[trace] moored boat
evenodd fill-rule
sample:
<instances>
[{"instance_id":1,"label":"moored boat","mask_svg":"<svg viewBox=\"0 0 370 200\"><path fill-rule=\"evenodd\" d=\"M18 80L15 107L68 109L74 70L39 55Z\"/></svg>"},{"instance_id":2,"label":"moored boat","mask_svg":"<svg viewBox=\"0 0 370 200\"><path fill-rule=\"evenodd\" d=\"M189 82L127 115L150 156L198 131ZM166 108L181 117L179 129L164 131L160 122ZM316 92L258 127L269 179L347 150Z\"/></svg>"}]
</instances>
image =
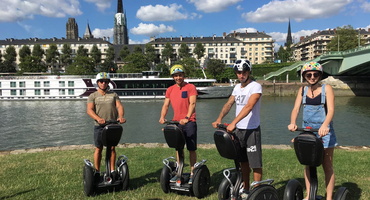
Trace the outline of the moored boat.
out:
<instances>
[{"instance_id":1,"label":"moored boat","mask_svg":"<svg viewBox=\"0 0 370 200\"><path fill-rule=\"evenodd\" d=\"M81 76L59 75L33 75L31 76L4 76L0 77L0 100L72 100L85 99L96 90L96 80L94 76ZM147 71L140 73L114 73L110 74L111 78L111 82L109 84L110 90L115 92L123 99L159 99L164 98L165 92L168 87L174 84L173 78L158 78L159 72ZM232 91L232 86L215 86L216 80L214 79L195 79L189 78L184 81L194 84L197 88L198 92L198 98L228 98Z\"/></svg>"}]
</instances>

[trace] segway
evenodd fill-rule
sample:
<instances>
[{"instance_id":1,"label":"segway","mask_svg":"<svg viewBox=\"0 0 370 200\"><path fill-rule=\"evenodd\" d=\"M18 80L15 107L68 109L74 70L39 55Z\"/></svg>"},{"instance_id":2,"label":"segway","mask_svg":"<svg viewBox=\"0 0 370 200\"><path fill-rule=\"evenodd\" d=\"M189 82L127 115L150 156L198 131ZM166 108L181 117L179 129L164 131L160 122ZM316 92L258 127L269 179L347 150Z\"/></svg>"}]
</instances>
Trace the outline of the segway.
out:
<instances>
[{"instance_id":1,"label":"segway","mask_svg":"<svg viewBox=\"0 0 370 200\"><path fill-rule=\"evenodd\" d=\"M193 195L198 198L202 198L209 194L210 178L210 173L208 168L205 164L206 160L203 160L194 164L193 175L193 184L188 184L190 173L183 173L184 163L184 152L185 138L182 131L178 126L180 122L173 121L169 121L164 128L164 133L165 139L167 143L170 148L175 148L179 155L179 164L174 157L169 157L164 159L163 162L164 165L160 177L160 181L161 187L164 193L168 193L172 191L183 192L188 194ZM170 180L175 176L177 176L177 181L171 184Z\"/></svg>"},{"instance_id":2,"label":"segway","mask_svg":"<svg viewBox=\"0 0 370 200\"><path fill-rule=\"evenodd\" d=\"M121 190L126 190L128 186L129 182L129 171L127 163L128 158L124 155L119 156L116 162L116 168L114 172L111 172L110 168L111 146L117 146L120 140L122 133L122 126L116 121L107 121L102 132L102 140L103 144L106 148L105 162L106 172L97 172L90 160L84 159L85 164L83 168L83 178L84 192L86 196L92 196L96 195L99 191L112 189Z\"/></svg>"},{"instance_id":3,"label":"segway","mask_svg":"<svg viewBox=\"0 0 370 200\"><path fill-rule=\"evenodd\" d=\"M237 200L242 199L241 194L242 196L243 184L242 175L240 167L240 163L238 161L240 145L235 135L227 133L226 130L227 125L219 124L217 129L214 134L214 139L216 147L220 155L225 158L234 160L235 168L231 168L223 170L224 177L220 184L218 188L218 200ZM278 200L278 194L276 189L271 185L274 181L273 179L266 179L268 180L256 181L252 182L250 186L250 190L248 195L247 200Z\"/></svg>"},{"instance_id":4,"label":"segway","mask_svg":"<svg viewBox=\"0 0 370 200\"><path fill-rule=\"evenodd\" d=\"M310 190L310 191L308 200L314 200L324 198L317 195L318 185L317 171L317 167L321 165L323 161L324 153L324 149L323 144L321 139L316 137L316 135L312 132L316 132L319 130L308 127L305 128L297 128L296 132L297 131L303 131L298 136L294 138L294 147L297 158L301 164L309 166L310 178L310 188L306 188ZM287 184L284 193L284 200L303 200L303 188L299 181L295 179L290 179ZM345 200L349 194L349 190L345 187L340 187L335 194L333 200Z\"/></svg>"}]
</instances>

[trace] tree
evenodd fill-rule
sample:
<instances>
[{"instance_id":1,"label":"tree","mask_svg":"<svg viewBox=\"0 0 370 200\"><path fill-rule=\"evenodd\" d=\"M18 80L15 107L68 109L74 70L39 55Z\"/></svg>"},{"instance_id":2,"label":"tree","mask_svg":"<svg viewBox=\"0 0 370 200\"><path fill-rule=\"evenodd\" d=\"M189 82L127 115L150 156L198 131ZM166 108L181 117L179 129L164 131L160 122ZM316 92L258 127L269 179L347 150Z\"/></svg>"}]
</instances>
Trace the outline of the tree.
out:
<instances>
[{"instance_id":1,"label":"tree","mask_svg":"<svg viewBox=\"0 0 370 200\"><path fill-rule=\"evenodd\" d=\"M128 46L122 46L124 47L120 50L119 55L119 56L123 62L125 59L130 53Z\"/></svg>"},{"instance_id":2,"label":"tree","mask_svg":"<svg viewBox=\"0 0 370 200\"><path fill-rule=\"evenodd\" d=\"M191 77L204 77L200 69L200 68L199 64L195 58L192 58L188 57L190 58L185 58L181 60L176 62L176 64L178 64L182 65L185 69L186 76Z\"/></svg>"},{"instance_id":3,"label":"tree","mask_svg":"<svg viewBox=\"0 0 370 200\"><path fill-rule=\"evenodd\" d=\"M43 57L45 53L44 51L39 44L35 44L32 50L32 53L30 59L29 57L27 62L33 63L27 67L26 66L27 71L25 71L23 68L22 71L24 72L45 72L47 71L47 67L43 61Z\"/></svg>"},{"instance_id":4,"label":"tree","mask_svg":"<svg viewBox=\"0 0 370 200\"><path fill-rule=\"evenodd\" d=\"M87 57L88 57L88 49L84 48L84 45L82 45L78 47L76 56Z\"/></svg>"},{"instance_id":5,"label":"tree","mask_svg":"<svg viewBox=\"0 0 370 200\"><path fill-rule=\"evenodd\" d=\"M338 27L336 30L336 34L327 45L327 49L330 51L343 51L355 48L358 46L358 42L359 38L357 31L353 29L354 28L350 25L349 25L342 27ZM362 42L363 45L364 43L364 41L360 41Z\"/></svg>"},{"instance_id":6,"label":"tree","mask_svg":"<svg viewBox=\"0 0 370 200\"><path fill-rule=\"evenodd\" d=\"M213 77L211 78L214 78L218 80L219 82L223 77L224 79L223 73L224 75L226 65L220 60L218 59L209 59L206 64L206 67L205 71Z\"/></svg>"},{"instance_id":7,"label":"tree","mask_svg":"<svg viewBox=\"0 0 370 200\"><path fill-rule=\"evenodd\" d=\"M205 51L205 49L202 43L198 42L195 47L193 51L193 52L197 57L199 63L199 61L204 55Z\"/></svg>"},{"instance_id":8,"label":"tree","mask_svg":"<svg viewBox=\"0 0 370 200\"><path fill-rule=\"evenodd\" d=\"M102 54L100 50L99 50L96 44L94 44L91 50L90 56L92 59L95 66L99 66L101 63L101 62L102 58L101 60Z\"/></svg>"},{"instance_id":9,"label":"tree","mask_svg":"<svg viewBox=\"0 0 370 200\"><path fill-rule=\"evenodd\" d=\"M146 71L150 70L150 68L148 64L148 61L146 57L143 53L136 52L129 55L125 58L125 60L127 63L126 65L125 63L124 69L119 70L120 72L131 73L141 73L142 71Z\"/></svg>"},{"instance_id":10,"label":"tree","mask_svg":"<svg viewBox=\"0 0 370 200\"><path fill-rule=\"evenodd\" d=\"M3 56L4 58L4 60L1 67L0 72L7 73L12 73L17 71L15 65L15 63L17 55L16 51L14 46L10 46L6 48L5 53Z\"/></svg>"},{"instance_id":11,"label":"tree","mask_svg":"<svg viewBox=\"0 0 370 200\"><path fill-rule=\"evenodd\" d=\"M155 68L154 67L154 63L158 62L158 58L156 54L155 49L150 43L147 43L145 46L145 54L148 61L148 63L151 69Z\"/></svg>"},{"instance_id":12,"label":"tree","mask_svg":"<svg viewBox=\"0 0 370 200\"><path fill-rule=\"evenodd\" d=\"M287 62L291 60L292 52L290 47L283 48L285 47L281 46L280 47L277 53L277 59L280 60L282 61L280 62Z\"/></svg>"},{"instance_id":13,"label":"tree","mask_svg":"<svg viewBox=\"0 0 370 200\"><path fill-rule=\"evenodd\" d=\"M93 59L89 57L80 55L76 57L73 63L66 68L66 73L74 75L90 75L95 73L95 67Z\"/></svg>"},{"instance_id":14,"label":"tree","mask_svg":"<svg viewBox=\"0 0 370 200\"><path fill-rule=\"evenodd\" d=\"M183 42L180 46L179 51L179 56L181 59L188 58L192 55L188 52L190 52L190 48L184 43Z\"/></svg>"},{"instance_id":15,"label":"tree","mask_svg":"<svg viewBox=\"0 0 370 200\"><path fill-rule=\"evenodd\" d=\"M114 68L114 72L116 69L116 67L114 63L115 54L114 47L112 46L110 46L107 51L106 54L104 63L103 63L101 68L100 69L101 72L107 72L112 71L111 68Z\"/></svg>"},{"instance_id":16,"label":"tree","mask_svg":"<svg viewBox=\"0 0 370 200\"><path fill-rule=\"evenodd\" d=\"M66 69L72 62L72 50L70 46L71 45L65 44L63 44L62 53L60 56L60 62Z\"/></svg>"},{"instance_id":17,"label":"tree","mask_svg":"<svg viewBox=\"0 0 370 200\"><path fill-rule=\"evenodd\" d=\"M170 66L171 64L171 60L174 56L173 52L173 48L171 44L170 43L166 43L164 48L162 52L162 57L164 61L165 62L167 62Z\"/></svg>"},{"instance_id":18,"label":"tree","mask_svg":"<svg viewBox=\"0 0 370 200\"><path fill-rule=\"evenodd\" d=\"M46 50L46 57L45 61L49 64L51 72L53 73L54 71L55 62L56 64L59 60L59 57L60 55L58 51L58 47L54 44L51 44L49 48L49 49Z\"/></svg>"},{"instance_id":19,"label":"tree","mask_svg":"<svg viewBox=\"0 0 370 200\"><path fill-rule=\"evenodd\" d=\"M19 50L19 59L21 63L24 62L26 57L31 55L31 48L30 50L29 46L25 45Z\"/></svg>"}]
</instances>

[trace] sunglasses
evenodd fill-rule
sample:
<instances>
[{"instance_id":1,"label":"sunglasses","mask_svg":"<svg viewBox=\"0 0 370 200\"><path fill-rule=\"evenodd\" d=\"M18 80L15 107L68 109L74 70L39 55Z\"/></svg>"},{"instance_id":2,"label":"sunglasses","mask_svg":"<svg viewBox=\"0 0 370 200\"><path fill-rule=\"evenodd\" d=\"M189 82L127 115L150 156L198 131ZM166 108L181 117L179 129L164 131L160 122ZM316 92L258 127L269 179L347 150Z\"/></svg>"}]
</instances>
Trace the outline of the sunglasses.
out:
<instances>
[{"instance_id":1,"label":"sunglasses","mask_svg":"<svg viewBox=\"0 0 370 200\"><path fill-rule=\"evenodd\" d=\"M307 78L311 78L312 76L316 78L320 76L320 74L318 73L306 73L305 76Z\"/></svg>"},{"instance_id":2,"label":"sunglasses","mask_svg":"<svg viewBox=\"0 0 370 200\"><path fill-rule=\"evenodd\" d=\"M97 82L104 83L108 84L110 82L107 80L100 80Z\"/></svg>"}]
</instances>

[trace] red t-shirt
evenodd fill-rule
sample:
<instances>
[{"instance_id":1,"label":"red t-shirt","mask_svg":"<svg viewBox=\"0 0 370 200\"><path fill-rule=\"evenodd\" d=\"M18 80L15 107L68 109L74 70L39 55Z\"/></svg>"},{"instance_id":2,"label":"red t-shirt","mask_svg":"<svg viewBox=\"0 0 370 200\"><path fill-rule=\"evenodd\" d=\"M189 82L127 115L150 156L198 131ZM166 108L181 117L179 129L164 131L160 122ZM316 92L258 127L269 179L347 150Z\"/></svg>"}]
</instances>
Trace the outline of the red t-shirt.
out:
<instances>
[{"instance_id":1,"label":"red t-shirt","mask_svg":"<svg viewBox=\"0 0 370 200\"><path fill-rule=\"evenodd\" d=\"M185 83L185 85L181 88L176 84L169 87L166 92L165 97L170 99L171 104L174 111L174 114L173 121L178 121L185 118L188 112L189 104L190 102L189 97L191 96L198 95L196 88L193 84ZM190 116L189 121L196 121L196 114L194 110L194 113Z\"/></svg>"}]
</instances>

